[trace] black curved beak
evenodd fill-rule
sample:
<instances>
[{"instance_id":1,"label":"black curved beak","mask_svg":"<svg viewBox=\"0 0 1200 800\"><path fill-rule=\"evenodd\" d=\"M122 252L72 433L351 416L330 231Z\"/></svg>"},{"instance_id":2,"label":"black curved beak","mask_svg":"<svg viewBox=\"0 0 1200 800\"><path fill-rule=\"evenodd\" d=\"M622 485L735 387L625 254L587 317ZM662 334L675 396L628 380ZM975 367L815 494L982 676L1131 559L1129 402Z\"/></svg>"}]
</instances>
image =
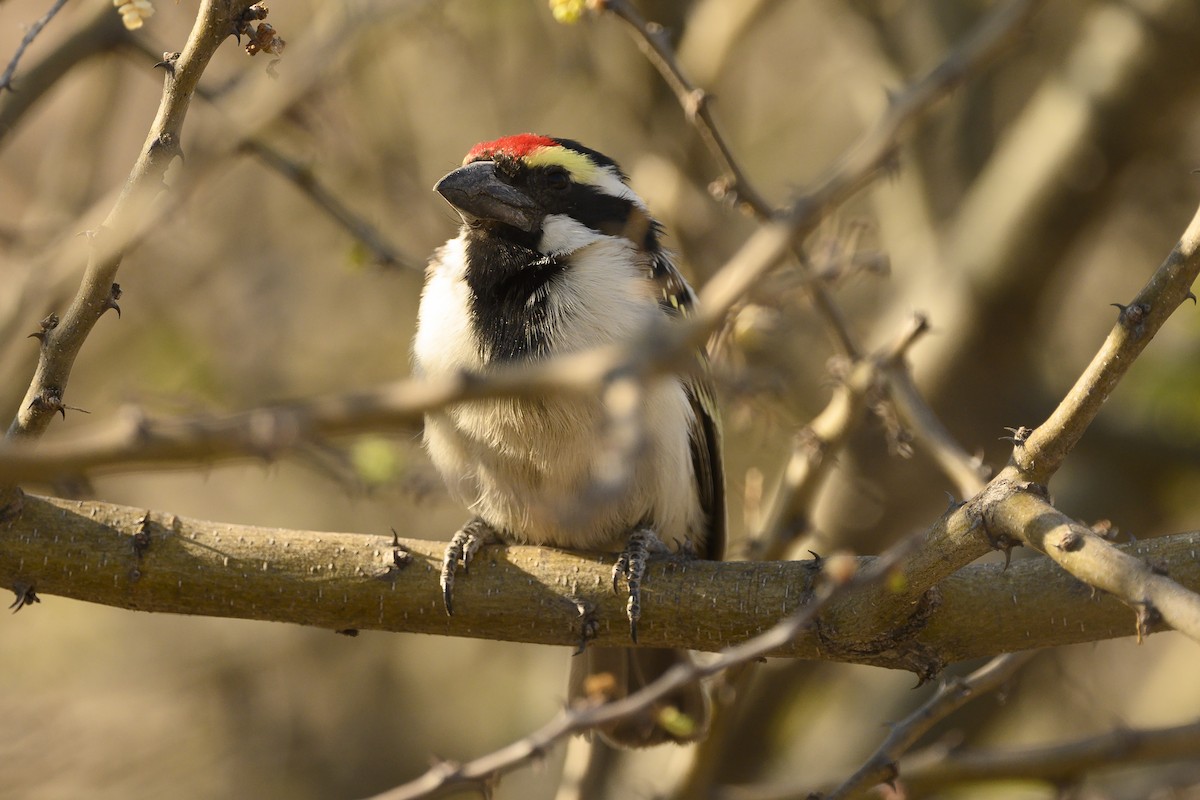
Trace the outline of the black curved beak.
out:
<instances>
[{"instance_id":1,"label":"black curved beak","mask_svg":"<svg viewBox=\"0 0 1200 800\"><path fill-rule=\"evenodd\" d=\"M488 220L500 222L527 232L533 232L539 227L543 216L534 202L520 190L503 181L497 176L494 161L485 161L472 162L447 174L434 187L460 214L467 223L477 220Z\"/></svg>"}]
</instances>

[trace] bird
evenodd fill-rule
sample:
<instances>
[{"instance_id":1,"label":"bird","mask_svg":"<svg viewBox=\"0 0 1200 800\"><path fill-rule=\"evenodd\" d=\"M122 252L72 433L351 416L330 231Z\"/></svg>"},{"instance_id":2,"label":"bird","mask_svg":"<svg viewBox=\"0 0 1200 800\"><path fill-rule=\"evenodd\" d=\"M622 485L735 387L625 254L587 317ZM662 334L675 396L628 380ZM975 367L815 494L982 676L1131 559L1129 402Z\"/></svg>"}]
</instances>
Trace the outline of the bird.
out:
<instances>
[{"instance_id":1,"label":"bird","mask_svg":"<svg viewBox=\"0 0 1200 800\"><path fill-rule=\"evenodd\" d=\"M435 251L426 271L413 347L413 370L419 376L478 374L622 342L686 318L696 307L696 296L662 243L664 232L614 160L571 139L524 132L477 144L434 188L462 218L459 233ZM440 580L445 611L453 615L453 585L460 565L465 573L474 554L485 544L510 543L619 554L612 581L627 580L630 636L636 644L641 579L647 557L662 551L719 561L724 551L726 516L719 419L704 351L697 347L695 369L647 378L641 394L641 444L629 450L622 478L614 483L604 469L607 412L603 393L552 394L472 400L426 414L423 444L453 497L474 515L453 537L443 559ZM589 646L573 657L568 702L587 702L601 685L606 700L627 696L689 656L675 649ZM691 723L664 727L654 715L623 720L597 731L611 745L627 748L696 741L706 733L711 709L702 687L694 683L663 699ZM594 491L607 479L609 491Z\"/></svg>"}]
</instances>

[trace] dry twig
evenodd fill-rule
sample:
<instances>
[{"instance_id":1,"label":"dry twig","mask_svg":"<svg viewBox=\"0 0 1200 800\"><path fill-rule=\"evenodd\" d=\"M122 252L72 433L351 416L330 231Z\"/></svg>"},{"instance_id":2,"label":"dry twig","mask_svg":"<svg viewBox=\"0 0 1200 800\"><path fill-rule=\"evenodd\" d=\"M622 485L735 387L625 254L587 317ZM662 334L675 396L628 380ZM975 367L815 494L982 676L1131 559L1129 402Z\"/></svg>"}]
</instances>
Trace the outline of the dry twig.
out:
<instances>
[{"instance_id":1,"label":"dry twig","mask_svg":"<svg viewBox=\"0 0 1200 800\"><path fill-rule=\"evenodd\" d=\"M5 90L13 91L12 80L18 65L25 51L28 47L65 4L66 0L55 0L49 10L40 18L30 25L5 69L0 75L0 94Z\"/></svg>"}]
</instances>

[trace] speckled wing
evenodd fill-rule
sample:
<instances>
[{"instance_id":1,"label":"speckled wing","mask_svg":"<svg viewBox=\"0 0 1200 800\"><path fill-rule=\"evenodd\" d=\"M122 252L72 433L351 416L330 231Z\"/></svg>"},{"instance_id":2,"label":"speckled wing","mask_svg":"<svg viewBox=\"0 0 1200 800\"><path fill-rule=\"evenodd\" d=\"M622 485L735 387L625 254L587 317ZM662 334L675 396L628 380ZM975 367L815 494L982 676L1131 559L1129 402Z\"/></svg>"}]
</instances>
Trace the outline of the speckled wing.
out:
<instances>
[{"instance_id":1,"label":"speckled wing","mask_svg":"<svg viewBox=\"0 0 1200 800\"><path fill-rule=\"evenodd\" d=\"M704 558L718 560L723 557L726 535L726 503L719 417L710 380L707 355L702 350L697 353L700 368L691 374L682 376L686 393L694 413L689 433L692 460L700 502L708 521L708 532L703 543L698 543L698 555ZM651 254L651 278L656 287L660 306L670 317L686 318L696 303L695 294L664 251Z\"/></svg>"}]
</instances>

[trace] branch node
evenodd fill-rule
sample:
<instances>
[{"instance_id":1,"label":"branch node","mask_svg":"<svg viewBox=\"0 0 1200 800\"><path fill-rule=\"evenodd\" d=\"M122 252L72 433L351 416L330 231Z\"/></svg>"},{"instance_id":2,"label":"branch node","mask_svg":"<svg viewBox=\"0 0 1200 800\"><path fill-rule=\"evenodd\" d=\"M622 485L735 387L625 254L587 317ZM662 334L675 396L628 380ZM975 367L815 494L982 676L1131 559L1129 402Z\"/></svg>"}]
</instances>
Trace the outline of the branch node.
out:
<instances>
[{"instance_id":1,"label":"branch node","mask_svg":"<svg viewBox=\"0 0 1200 800\"><path fill-rule=\"evenodd\" d=\"M35 338L39 340L43 346L46 344L49 332L55 329L59 325L60 319L56 313L51 313L42 320L39 324L40 330L31 334L27 338Z\"/></svg>"},{"instance_id":2,"label":"branch node","mask_svg":"<svg viewBox=\"0 0 1200 800\"><path fill-rule=\"evenodd\" d=\"M174 77L176 64L181 54L180 52L164 52L162 60L154 64L152 68L162 68L168 76Z\"/></svg>"},{"instance_id":3,"label":"branch node","mask_svg":"<svg viewBox=\"0 0 1200 800\"><path fill-rule=\"evenodd\" d=\"M1148 600L1144 600L1137 604L1136 621L1136 632L1138 645L1142 643L1144 637L1149 635L1154 627L1162 622L1162 615L1154 605Z\"/></svg>"},{"instance_id":4,"label":"branch node","mask_svg":"<svg viewBox=\"0 0 1200 800\"><path fill-rule=\"evenodd\" d=\"M1127 306L1117 303L1109 304L1121 310L1118 319L1120 325L1139 336L1144 330L1143 325L1151 310L1151 306L1147 303L1135 303Z\"/></svg>"},{"instance_id":5,"label":"branch node","mask_svg":"<svg viewBox=\"0 0 1200 800\"><path fill-rule=\"evenodd\" d=\"M148 509L138 522L139 529L131 538L131 544L135 557L140 561L145 553L149 548L151 544L151 513Z\"/></svg>"},{"instance_id":6,"label":"branch node","mask_svg":"<svg viewBox=\"0 0 1200 800\"><path fill-rule=\"evenodd\" d=\"M695 124L696 119L710 100L710 95L703 89L699 88L695 88L687 94L686 102L684 109L690 123Z\"/></svg>"},{"instance_id":7,"label":"branch node","mask_svg":"<svg viewBox=\"0 0 1200 800\"><path fill-rule=\"evenodd\" d=\"M1055 545L1057 548L1065 552L1076 552L1084 546L1084 538L1076 531L1072 529L1068 529L1060 538Z\"/></svg>"},{"instance_id":8,"label":"branch node","mask_svg":"<svg viewBox=\"0 0 1200 800\"><path fill-rule=\"evenodd\" d=\"M595 616L595 609L590 603L576 599L575 603L580 619L580 638L578 646L573 656L581 655L586 649L588 643L594 639L599 632L599 622Z\"/></svg>"},{"instance_id":9,"label":"branch node","mask_svg":"<svg viewBox=\"0 0 1200 800\"><path fill-rule=\"evenodd\" d=\"M1016 447L1022 447L1034 430L1025 426L1020 426L1016 428L1005 427L1004 430L1009 431L1011 436L1000 437L1000 441L1012 441Z\"/></svg>"},{"instance_id":10,"label":"branch node","mask_svg":"<svg viewBox=\"0 0 1200 800\"><path fill-rule=\"evenodd\" d=\"M46 388L35 396L30 403L29 408L34 411L39 413L48 411L52 414L56 412L61 414L64 420L66 408L62 400L62 391L60 387L46 387Z\"/></svg>"}]
</instances>

